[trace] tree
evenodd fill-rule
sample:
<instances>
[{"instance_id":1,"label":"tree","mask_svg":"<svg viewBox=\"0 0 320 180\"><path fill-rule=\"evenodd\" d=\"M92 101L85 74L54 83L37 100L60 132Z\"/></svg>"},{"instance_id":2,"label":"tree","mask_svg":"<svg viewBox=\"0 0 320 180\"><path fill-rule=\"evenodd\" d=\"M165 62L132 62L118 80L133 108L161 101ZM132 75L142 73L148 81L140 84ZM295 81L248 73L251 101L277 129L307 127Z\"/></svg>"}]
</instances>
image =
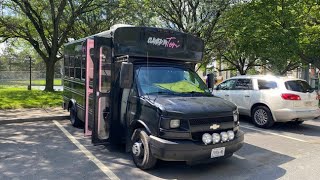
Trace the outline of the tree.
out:
<instances>
[{"instance_id":1,"label":"tree","mask_svg":"<svg viewBox=\"0 0 320 180\"><path fill-rule=\"evenodd\" d=\"M128 0L124 0L112 1L108 2L108 0L97 0L102 4L108 3L108 6L105 6L86 13L83 13L75 23L71 36L76 39L98 33L104 31L109 30L112 25L119 24L126 24L138 26L156 26L157 24L154 12L150 11L145 1Z\"/></svg>"},{"instance_id":2,"label":"tree","mask_svg":"<svg viewBox=\"0 0 320 180\"><path fill-rule=\"evenodd\" d=\"M205 43L205 50L204 57L205 61L198 67L200 68L205 65L213 58L212 49L207 45L215 41L215 32L217 23L223 12L232 4L233 0L215 0L217 1L209 0L170 0L166 1L150 0L146 0L147 6L154 12L159 16L160 24L163 27L178 30L183 32L192 34L199 37L203 39Z\"/></svg>"},{"instance_id":3,"label":"tree","mask_svg":"<svg viewBox=\"0 0 320 180\"><path fill-rule=\"evenodd\" d=\"M258 31L256 31L257 26L256 22L259 22L253 12L252 7L250 3L237 3L228 9L221 17L217 25L216 40L209 45L213 50L217 57L221 57L221 63L227 64L227 68L222 69L216 68L220 71L233 70L237 70L241 75L245 75L248 71L256 66L260 66L262 62L260 57L258 55L263 45L261 41L261 36L262 34Z\"/></svg>"},{"instance_id":4,"label":"tree","mask_svg":"<svg viewBox=\"0 0 320 180\"><path fill-rule=\"evenodd\" d=\"M242 74L249 68L258 65L263 65L267 62L266 67L275 73L283 75L288 71L292 70L300 66L302 58L306 62L320 65L320 53L318 50L320 43L320 27L317 18L319 18L319 4L315 1L283 0L258 0L245 3L239 3L231 7L222 17L218 25L221 31L218 36L218 40L213 45L218 53L222 56L227 63L231 65L230 69L235 68Z\"/></svg>"},{"instance_id":5,"label":"tree","mask_svg":"<svg viewBox=\"0 0 320 180\"><path fill-rule=\"evenodd\" d=\"M78 17L84 13L92 11L98 8L102 4L96 4L94 0L50 0L46 1L30 0L4 0L2 5L5 11L4 15L0 17L0 37L3 37L2 42L10 38L20 38L25 40L30 43L46 64L46 84L45 91L53 91L54 70L54 66L57 61L62 58L60 52L61 48L66 41L70 32L78 18Z\"/></svg>"},{"instance_id":6,"label":"tree","mask_svg":"<svg viewBox=\"0 0 320 180\"><path fill-rule=\"evenodd\" d=\"M314 64L319 70L320 68L320 50L319 52L320 43L320 1L316 0L311 0L309 1L303 1L299 3L300 8L294 8L300 13L297 13L297 19L301 24L301 32L299 38L299 44L300 46L298 55L304 62Z\"/></svg>"},{"instance_id":7,"label":"tree","mask_svg":"<svg viewBox=\"0 0 320 180\"><path fill-rule=\"evenodd\" d=\"M160 21L159 23L158 18L156 15L156 12L152 11L152 9L150 9L150 5L148 0L119 0L119 5L117 9L116 8L114 14L115 14L122 18L119 18L119 22L122 23L134 25L139 26L155 26L160 25Z\"/></svg>"}]
</instances>

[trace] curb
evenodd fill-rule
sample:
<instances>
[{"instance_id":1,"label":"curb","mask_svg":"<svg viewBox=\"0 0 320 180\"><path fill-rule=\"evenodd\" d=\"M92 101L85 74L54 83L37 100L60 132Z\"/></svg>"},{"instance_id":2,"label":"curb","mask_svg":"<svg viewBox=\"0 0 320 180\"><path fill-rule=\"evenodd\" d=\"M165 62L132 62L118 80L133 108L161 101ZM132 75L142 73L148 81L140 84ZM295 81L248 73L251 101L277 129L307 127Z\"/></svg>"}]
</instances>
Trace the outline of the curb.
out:
<instances>
[{"instance_id":1,"label":"curb","mask_svg":"<svg viewBox=\"0 0 320 180\"><path fill-rule=\"evenodd\" d=\"M30 122L44 121L59 120L64 120L69 119L70 116L48 116L46 117L37 117L33 118L15 119L4 120L0 120L0 125L3 124L19 123Z\"/></svg>"}]
</instances>

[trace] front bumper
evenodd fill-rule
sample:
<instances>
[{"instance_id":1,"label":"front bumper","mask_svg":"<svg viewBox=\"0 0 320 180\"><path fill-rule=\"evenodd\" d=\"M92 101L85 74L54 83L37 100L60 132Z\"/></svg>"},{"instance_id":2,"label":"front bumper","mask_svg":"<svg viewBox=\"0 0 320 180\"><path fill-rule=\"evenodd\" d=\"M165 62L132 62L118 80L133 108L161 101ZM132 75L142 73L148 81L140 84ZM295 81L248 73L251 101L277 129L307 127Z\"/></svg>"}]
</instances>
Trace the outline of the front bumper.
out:
<instances>
[{"instance_id":1,"label":"front bumper","mask_svg":"<svg viewBox=\"0 0 320 180\"><path fill-rule=\"evenodd\" d=\"M290 121L298 119L304 120L308 120L316 118L320 116L320 109L318 108L319 109L307 110L298 110L286 109L282 109L274 111L273 112L273 113L275 117L276 121L283 122Z\"/></svg>"},{"instance_id":2,"label":"front bumper","mask_svg":"<svg viewBox=\"0 0 320 180\"><path fill-rule=\"evenodd\" d=\"M216 144L206 145L202 143L198 143L188 140L171 140L171 141L159 138L154 136L150 136L150 146L152 154L159 159L169 161L185 161L189 162L206 161L216 159L216 158L211 159L211 153L212 149L221 147L225 147L225 155L219 158L227 157L231 156L234 152L238 150L242 147L244 139L244 133L239 130L236 135L234 140L228 142Z\"/></svg>"}]
</instances>

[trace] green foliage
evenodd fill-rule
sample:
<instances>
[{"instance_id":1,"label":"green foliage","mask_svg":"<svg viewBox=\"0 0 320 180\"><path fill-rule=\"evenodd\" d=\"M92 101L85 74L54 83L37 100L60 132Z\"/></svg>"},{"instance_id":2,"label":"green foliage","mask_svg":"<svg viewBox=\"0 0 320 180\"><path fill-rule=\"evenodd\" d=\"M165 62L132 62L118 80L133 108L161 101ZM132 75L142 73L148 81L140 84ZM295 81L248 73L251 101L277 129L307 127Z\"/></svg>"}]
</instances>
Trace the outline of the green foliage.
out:
<instances>
[{"instance_id":1,"label":"green foliage","mask_svg":"<svg viewBox=\"0 0 320 180\"><path fill-rule=\"evenodd\" d=\"M29 91L24 88L20 88L4 86L0 86L0 109L7 109L28 108L35 108L52 107L61 106L62 100L62 92L48 92L36 90Z\"/></svg>"},{"instance_id":2,"label":"green foliage","mask_svg":"<svg viewBox=\"0 0 320 180\"><path fill-rule=\"evenodd\" d=\"M216 34L216 41L209 45L215 50L215 53L222 57L223 63L228 65L227 70L236 70L243 75L247 73L247 71L251 69L260 63L258 55L260 48L256 48L263 43L260 42L261 32L256 30L257 22L256 17L255 17L250 3L240 3L232 6L222 17L218 23L219 30ZM219 69L220 71L226 69Z\"/></svg>"},{"instance_id":3,"label":"green foliage","mask_svg":"<svg viewBox=\"0 0 320 180\"><path fill-rule=\"evenodd\" d=\"M29 80L12 80L8 81L0 81L0 86L25 86L29 85ZM33 85L31 86L45 86L46 82L45 80L32 80L31 84ZM62 83L61 79L54 79L54 85L57 86L61 86L62 84Z\"/></svg>"},{"instance_id":4,"label":"green foliage","mask_svg":"<svg viewBox=\"0 0 320 180\"><path fill-rule=\"evenodd\" d=\"M221 16L224 12L230 5L234 1L230 0L218 0L214 1L200 0L192 0L194 1L186 0L167 1L151 0L146 0L147 4L146 4L159 18L159 26L162 27L178 30L184 32L189 33L202 38L205 42L205 46L204 63L199 66L199 68L205 67L212 59L213 55L214 55L212 49L209 45L215 41L215 35L216 27L217 23Z\"/></svg>"},{"instance_id":5,"label":"green foliage","mask_svg":"<svg viewBox=\"0 0 320 180\"><path fill-rule=\"evenodd\" d=\"M245 3L238 3L231 7L223 16L219 22L219 27L220 31L217 35L218 39L213 45L217 52L221 54L226 62L230 64L230 69L238 69L239 73L245 72L244 67L249 69L256 65L264 65L276 74L283 74L300 66L302 58L306 62L311 62L315 64L320 61L319 42L320 30L319 26L320 10L319 2L314 0L310 1L288 0L258 0Z\"/></svg>"},{"instance_id":6,"label":"green foliage","mask_svg":"<svg viewBox=\"0 0 320 180\"><path fill-rule=\"evenodd\" d=\"M300 26L301 30L299 38L299 51L300 49L299 55L301 59L308 63L312 63L313 64L318 68L320 69L320 50L319 52L320 42L320 2L317 0L310 0L308 1L304 1L300 4L300 8L295 8L298 10L297 19L301 24Z\"/></svg>"},{"instance_id":7,"label":"green foliage","mask_svg":"<svg viewBox=\"0 0 320 180\"><path fill-rule=\"evenodd\" d=\"M60 52L61 48L69 36L69 34L78 18L78 17L84 13L92 11L103 6L101 1L97 2L93 0L51 0L47 1L29 0L11 0L9 1L3 1L2 5L5 13L0 18L0 38L1 36L3 41L11 38L18 38L26 40L31 45L46 64L46 91L53 91L54 67L55 63L62 57Z\"/></svg>"},{"instance_id":8,"label":"green foliage","mask_svg":"<svg viewBox=\"0 0 320 180\"><path fill-rule=\"evenodd\" d=\"M71 36L75 39L78 39L84 37L104 31L109 30L112 25L119 24L128 24L138 26L157 26L157 22L155 17L155 13L148 8L147 1L143 0L139 1L133 0L121 0L115 1L97 0L96 3L105 4L105 6L96 9L86 13L82 14L76 22L73 28Z\"/></svg>"},{"instance_id":9,"label":"green foliage","mask_svg":"<svg viewBox=\"0 0 320 180\"><path fill-rule=\"evenodd\" d=\"M22 39L18 39L15 38L7 40L5 47L3 51L0 55L0 70L7 71L22 71L29 70L29 57L31 57L32 61L32 70L40 71L44 71L45 67L44 63L32 46Z\"/></svg>"}]
</instances>

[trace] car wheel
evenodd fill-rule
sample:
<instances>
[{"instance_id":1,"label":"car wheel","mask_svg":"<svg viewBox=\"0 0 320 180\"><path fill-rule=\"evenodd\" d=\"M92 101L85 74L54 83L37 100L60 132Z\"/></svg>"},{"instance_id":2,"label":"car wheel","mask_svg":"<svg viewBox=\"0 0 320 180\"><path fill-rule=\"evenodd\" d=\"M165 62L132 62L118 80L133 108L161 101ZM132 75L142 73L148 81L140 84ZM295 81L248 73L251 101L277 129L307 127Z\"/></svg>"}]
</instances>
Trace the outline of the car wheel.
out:
<instances>
[{"instance_id":1,"label":"car wheel","mask_svg":"<svg viewBox=\"0 0 320 180\"><path fill-rule=\"evenodd\" d=\"M70 121L72 125L72 126L77 127L82 127L83 125L82 121L77 117L77 113L75 107L76 106L72 106L70 109Z\"/></svg>"},{"instance_id":2,"label":"car wheel","mask_svg":"<svg viewBox=\"0 0 320 180\"><path fill-rule=\"evenodd\" d=\"M274 121L271 112L268 107L264 106L258 106L254 108L252 112L252 119L254 124L258 127L263 128L267 128L271 127L274 123Z\"/></svg>"},{"instance_id":3,"label":"car wheel","mask_svg":"<svg viewBox=\"0 0 320 180\"><path fill-rule=\"evenodd\" d=\"M136 166L141 169L144 170L152 169L156 164L157 160L152 154L149 145L149 137L144 129L137 129L136 131L138 132L134 133L133 132L133 137L131 139L132 148L131 153L133 160Z\"/></svg>"}]
</instances>

